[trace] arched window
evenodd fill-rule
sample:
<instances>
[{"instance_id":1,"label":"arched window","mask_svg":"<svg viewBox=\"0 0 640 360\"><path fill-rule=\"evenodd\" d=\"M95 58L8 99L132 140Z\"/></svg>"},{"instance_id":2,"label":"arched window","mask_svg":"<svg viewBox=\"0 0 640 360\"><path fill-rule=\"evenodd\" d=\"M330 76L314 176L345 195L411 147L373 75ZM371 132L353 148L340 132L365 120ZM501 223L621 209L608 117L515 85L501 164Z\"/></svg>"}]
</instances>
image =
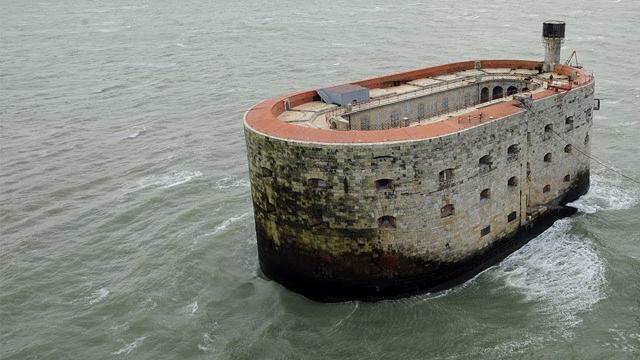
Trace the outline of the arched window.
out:
<instances>
[{"instance_id":1,"label":"arched window","mask_svg":"<svg viewBox=\"0 0 640 360\"><path fill-rule=\"evenodd\" d=\"M503 97L503 88L500 86L496 86L493 88L493 92L492 99L498 99Z\"/></svg>"},{"instance_id":2,"label":"arched window","mask_svg":"<svg viewBox=\"0 0 640 360\"><path fill-rule=\"evenodd\" d=\"M484 155L486 156L482 156L479 160L479 163L480 173L485 173L490 171L491 169L492 164L492 160L490 155Z\"/></svg>"},{"instance_id":3,"label":"arched window","mask_svg":"<svg viewBox=\"0 0 640 360\"><path fill-rule=\"evenodd\" d=\"M395 228L396 226L396 221L395 217L386 215L388 216L383 216L378 218L377 223L378 221L378 227L381 228Z\"/></svg>"},{"instance_id":4,"label":"arched window","mask_svg":"<svg viewBox=\"0 0 640 360\"><path fill-rule=\"evenodd\" d=\"M547 193L550 192L550 188L551 189L549 184L548 184L544 186L543 189L543 193Z\"/></svg>"},{"instance_id":5,"label":"arched window","mask_svg":"<svg viewBox=\"0 0 640 360\"><path fill-rule=\"evenodd\" d=\"M377 191L393 190L393 180L391 179L379 179L375 181L375 186Z\"/></svg>"},{"instance_id":6,"label":"arched window","mask_svg":"<svg viewBox=\"0 0 640 360\"><path fill-rule=\"evenodd\" d=\"M568 174L564 176L563 181L566 182L570 182L571 178L570 174Z\"/></svg>"},{"instance_id":7,"label":"arched window","mask_svg":"<svg viewBox=\"0 0 640 360\"><path fill-rule=\"evenodd\" d=\"M453 204L447 204L441 208L441 218L443 218L454 215L455 211L455 209Z\"/></svg>"},{"instance_id":8,"label":"arched window","mask_svg":"<svg viewBox=\"0 0 640 360\"><path fill-rule=\"evenodd\" d=\"M270 169L265 167L261 167L261 173L263 177L272 177L273 175L273 171Z\"/></svg>"},{"instance_id":9,"label":"arched window","mask_svg":"<svg viewBox=\"0 0 640 360\"><path fill-rule=\"evenodd\" d=\"M517 93L518 91L518 89L514 86L509 86L507 90L507 96L510 96Z\"/></svg>"},{"instance_id":10,"label":"arched window","mask_svg":"<svg viewBox=\"0 0 640 360\"><path fill-rule=\"evenodd\" d=\"M572 146L571 144L567 144L564 148L564 152L567 153L572 153Z\"/></svg>"},{"instance_id":11,"label":"arched window","mask_svg":"<svg viewBox=\"0 0 640 360\"><path fill-rule=\"evenodd\" d=\"M483 87L481 91L480 98L480 102L483 103L489 101L489 91L488 87Z\"/></svg>"},{"instance_id":12,"label":"arched window","mask_svg":"<svg viewBox=\"0 0 640 360\"><path fill-rule=\"evenodd\" d=\"M509 146L507 150L507 157L509 161L517 160L518 158L519 148L518 144L512 144L514 145Z\"/></svg>"},{"instance_id":13,"label":"arched window","mask_svg":"<svg viewBox=\"0 0 640 360\"><path fill-rule=\"evenodd\" d=\"M550 153L546 153L544 156L544 162L548 162L547 163L552 161L552 154Z\"/></svg>"},{"instance_id":14,"label":"arched window","mask_svg":"<svg viewBox=\"0 0 640 360\"><path fill-rule=\"evenodd\" d=\"M483 200L490 199L491 195L490 189L488 187L480 192L480 200Z\"/></svg>"},{"instance_id":15,"label":"arched window","mask_svg":"<svg viewBox=\"0 0 640 360\"><path fill-rule=\"evenodd\" d=\"M508 186L511 187L517 187L518 185L518 180L516 176L515 176L508 178Z\"/></svg>"},{"instance_id":16,"label":"arched window","mask_svg":"<svg viewBox=\"0 0 640 360\"><path fill-rule=\"evenodd\" d=\"M552 124L548 124L544 127L544 131L543 138L545 140L547 140L551 138L553 131L553 126Z\"/></svg>"}]
</instances>

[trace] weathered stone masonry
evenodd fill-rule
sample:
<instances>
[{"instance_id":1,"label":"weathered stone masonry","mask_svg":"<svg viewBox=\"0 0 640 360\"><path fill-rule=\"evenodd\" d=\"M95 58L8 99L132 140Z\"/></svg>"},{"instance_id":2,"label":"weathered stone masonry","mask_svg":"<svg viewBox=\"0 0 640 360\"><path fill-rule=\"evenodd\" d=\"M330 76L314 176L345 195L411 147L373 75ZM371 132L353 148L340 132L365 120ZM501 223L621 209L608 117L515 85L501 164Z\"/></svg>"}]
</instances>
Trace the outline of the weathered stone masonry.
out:
<instances>
[{"instance_id":1,"label":"weathered stone masonry","mask_svg":"<svg viewBox=\"0 0 640 360\"><path fill-rule=\"evenodd\" d=\"M486 121L459 131L435 137L415 140L365 143L326 143L278 138L255 131L248 125L245 129L261 267L266 275L310 297L323 300L368 299L401 295L427 289L433 289L464 274L479 264L479 258L509 245L505 242L540 221L546 221L553 207L575 199L587 191L589 174L589 144L588 137L592 118L593 86L592 82L536 100L531 107L496 120Z\"/></svg>"}]
</instances>

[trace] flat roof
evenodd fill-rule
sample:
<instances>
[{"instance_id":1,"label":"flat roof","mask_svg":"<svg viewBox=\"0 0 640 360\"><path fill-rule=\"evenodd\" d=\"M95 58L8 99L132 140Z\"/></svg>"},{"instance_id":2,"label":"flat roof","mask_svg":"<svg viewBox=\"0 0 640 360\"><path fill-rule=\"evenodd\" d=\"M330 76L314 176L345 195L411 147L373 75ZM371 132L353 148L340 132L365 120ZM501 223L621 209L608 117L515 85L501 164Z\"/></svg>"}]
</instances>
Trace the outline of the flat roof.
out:
<instances>
[{"instance_id":1,"label":"flat roof","mask_svg":"<svg viewBox=\"0 0 640 360\"><path fill-rule=\"evenodd\" d=\"M323 112L340 107L317 101L317 94L315 90L309 90L276 97L262 102L251 108L245 115L244 122L249 129L267 136L294 141L316 143L338 143L351 144L410 141L433 138L453 133L485 123L498 120L507 116L523 111L515 101L508 99L480 107L468 108L461 112L447 114L432 121L415 123L410 126L383 130L339 130L329 129L323 126ZM380 96L393 92L392 88L397 87L393 96L404 96L412 91L424 91L420 87L437 86L437 82L464 81L465 77L476 75L478 71L493 75L508 74L537 75L542 63L537 61L511 60L484 60L479 62L481 68L476 70L476 61L454 63L377 77L337 86L348 88L352 85L369 88L371 93ZM581 69L556 64L554 71L554 81L563 79L568 81L568 75L572 74L572 85L579 86L589 83L594 79ZM532 93L534 100L554 95L559 91L568 91L560 89L553 90L543 89ZM288 100L291 107L285 114L284 100ZM363 106L367 104L357 104Z\"/></svg>"}]
</instances>

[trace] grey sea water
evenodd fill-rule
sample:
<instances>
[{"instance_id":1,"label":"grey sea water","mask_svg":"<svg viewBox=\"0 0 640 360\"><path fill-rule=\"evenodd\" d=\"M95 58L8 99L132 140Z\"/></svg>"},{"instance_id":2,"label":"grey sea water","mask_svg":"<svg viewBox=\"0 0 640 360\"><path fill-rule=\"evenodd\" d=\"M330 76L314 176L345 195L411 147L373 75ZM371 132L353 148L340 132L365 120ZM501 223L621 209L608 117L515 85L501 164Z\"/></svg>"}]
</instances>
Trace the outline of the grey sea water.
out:
<instances>
[{"instance_id":1,"label":"grey sea water","mask_svg":"<svg viewBox=\"0 0 640 360\"><path fill-rule=\"evenodd\" d=\"M257 258L242 125L242 114L257 101L286 92L339 83L392 72L469 59L498 58L542 59L541 21L557 17L568 22L563 58L576 48L579 59L597 78L596 97L604 99L593 126L593 155L629 175L640 179L640 29L640 1L603 1L379 1L166 1L2 0L0 12L0 359L640 359L640 192L637 185L593 162L592 190L575 204L581 212L560 222L501 263L451 291L377 303L319 304L257 277Z\"/></svg>"}]
</instances>

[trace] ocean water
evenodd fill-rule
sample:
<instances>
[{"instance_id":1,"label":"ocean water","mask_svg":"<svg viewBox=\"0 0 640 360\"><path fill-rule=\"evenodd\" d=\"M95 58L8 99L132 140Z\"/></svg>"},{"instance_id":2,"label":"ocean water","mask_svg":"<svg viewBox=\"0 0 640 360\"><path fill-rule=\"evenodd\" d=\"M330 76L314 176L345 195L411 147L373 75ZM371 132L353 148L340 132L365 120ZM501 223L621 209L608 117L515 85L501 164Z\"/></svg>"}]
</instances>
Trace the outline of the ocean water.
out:
<instances>
[{"instance_id":1,"label":"ocean water","mask_svg":"<svg viewBox=\"0 0 640 360\"><path fill-rule=\"evenodd\" d=\"M581 212L556 224L510 257L463 285L445 292L376 303L317 304L257 276L257 256L242 126L242 114L257 101L289 91L336 84L391 72L470 59L499 58L542 59L541 21L557 17L568 22L563 58L576 48L580 62L597 77L596 96L602 99L602 110L595 112L592 140L593 156L624 173L639 179L640 107L640 1L503 1L323 1L168 1L4 0L0 14L0 359L640 359L640 190L638 185L593 162L591 191L574 204Z\"/></svg>"}]
</instances>

